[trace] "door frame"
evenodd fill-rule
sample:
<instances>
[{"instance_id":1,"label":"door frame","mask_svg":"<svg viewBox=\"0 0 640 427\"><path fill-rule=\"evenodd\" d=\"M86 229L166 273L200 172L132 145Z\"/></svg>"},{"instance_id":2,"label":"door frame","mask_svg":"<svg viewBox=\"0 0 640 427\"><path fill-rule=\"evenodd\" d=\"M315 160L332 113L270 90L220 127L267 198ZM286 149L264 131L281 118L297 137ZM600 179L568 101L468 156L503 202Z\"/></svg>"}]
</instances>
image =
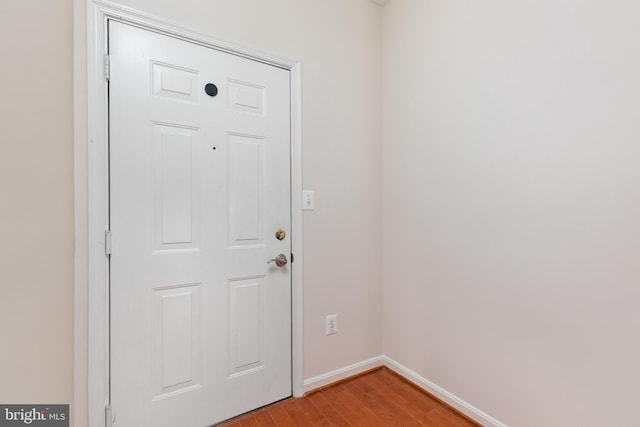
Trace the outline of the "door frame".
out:
<instances>
[{"instance_id":1,"label":"door frame","mask_svg":"<svg viewBox=\"0 0 640 427\"><path fill-rule=\"evenodd\" d=\"M86 193L76 186L76 206L86 204L86 218L76 218L77 225L86 220L87 245L86 249L87 277L76 277L76 295L86 293L86 305L77 302L75 310L77 326L80 319L86 318L86 335L77 327L75 339L76 355L82 355L81 347L86 349L86 360L77 357L74 364L76 378L86 378L87 395L75 394L74 413L88 418L88 426L99 427L106 425L105 408L110 402L109 347L109 260L105 250L106 234L109 224L108 113L108 95L105 74L105 58L108 43L107 21L114 20L281 68L290 71L291 116L291 241L295 262L291 263L292 284L292 392L294 397L303 396L303 282L302 171L302 123L301 62L279 57L202 33L175 22L103 0L87 0L87 113L86 168L87 184ZM84 424L83 420L76 418L76 425Z\"/></svg>"}]
</instances>

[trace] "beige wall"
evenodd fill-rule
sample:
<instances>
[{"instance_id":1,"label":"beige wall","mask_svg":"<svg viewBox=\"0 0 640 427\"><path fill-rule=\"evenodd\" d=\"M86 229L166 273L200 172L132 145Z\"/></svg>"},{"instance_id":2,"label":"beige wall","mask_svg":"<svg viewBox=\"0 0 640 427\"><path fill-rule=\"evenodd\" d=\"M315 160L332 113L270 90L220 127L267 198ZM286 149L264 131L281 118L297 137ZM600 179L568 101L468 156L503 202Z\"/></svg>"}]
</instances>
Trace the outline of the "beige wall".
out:
<instances>
[{"instance_id":1,"label":"beige wall","mask_svg":"<svg viewBox=\"0 0 640 427\"><path fill-rule=\"evenodd\" d=\"M73 176L72 53L73 21L71 0L22 0L0 2L0 57L2 61L0 109L0 197L0 338L0 403L68 403L72 401L73 361Z\"/></svg>"},{"instance_id":2,"label":"beige wall","mask_svg":"<svg viewBox=\"0 0 640 427\"><path fill-rule=\"evenodd\" d=\"M486 0L392 0L383 11L383 83L384 91L383 218L384 353L510 426L637 426L637 386L640 381L640 309L640 119L639 3L628 1Z\"/></svg>"}]
</instances>

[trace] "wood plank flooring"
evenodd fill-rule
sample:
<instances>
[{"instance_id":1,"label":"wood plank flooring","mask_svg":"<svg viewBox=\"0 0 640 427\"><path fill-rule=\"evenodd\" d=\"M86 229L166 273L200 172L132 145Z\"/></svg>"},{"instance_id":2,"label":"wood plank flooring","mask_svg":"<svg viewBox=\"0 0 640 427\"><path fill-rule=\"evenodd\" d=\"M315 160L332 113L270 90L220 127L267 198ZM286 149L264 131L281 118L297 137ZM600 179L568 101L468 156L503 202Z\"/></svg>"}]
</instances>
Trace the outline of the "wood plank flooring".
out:
<instances>
[{"instance_id":1,"label":"wood plank flooring","mask_svg":"<svg viewBox=\"0 0 640 427\"><path fill-rule=\"evenodd\" d=\"M385 368L380 368L297 399L288 399L257 410L218 425L218 427L254 427L258 426L277 427L302 427L325 426L348 427L399 426L467 427L479 425L462 416L449 407Z\"/></svg>"}]
</instances>

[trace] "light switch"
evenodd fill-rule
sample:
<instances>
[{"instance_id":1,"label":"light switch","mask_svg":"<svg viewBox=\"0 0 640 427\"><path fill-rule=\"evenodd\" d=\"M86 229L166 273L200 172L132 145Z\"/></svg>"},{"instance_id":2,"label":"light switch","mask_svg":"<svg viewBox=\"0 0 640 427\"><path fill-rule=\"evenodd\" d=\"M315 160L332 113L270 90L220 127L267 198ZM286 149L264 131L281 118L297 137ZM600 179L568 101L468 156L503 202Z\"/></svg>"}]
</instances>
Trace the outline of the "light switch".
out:
<instances>
[{"instance_id":1,"label":"light switch","mask_svg":"<svg viewBox=\"0 0 640 427\"><path fill-rule=\"evenodd\" d=\"M302 202L303 206L303 210L313 210L314 208L314 191L310 190L304 190L303 193Z\"/></svg>"}]
</instances>

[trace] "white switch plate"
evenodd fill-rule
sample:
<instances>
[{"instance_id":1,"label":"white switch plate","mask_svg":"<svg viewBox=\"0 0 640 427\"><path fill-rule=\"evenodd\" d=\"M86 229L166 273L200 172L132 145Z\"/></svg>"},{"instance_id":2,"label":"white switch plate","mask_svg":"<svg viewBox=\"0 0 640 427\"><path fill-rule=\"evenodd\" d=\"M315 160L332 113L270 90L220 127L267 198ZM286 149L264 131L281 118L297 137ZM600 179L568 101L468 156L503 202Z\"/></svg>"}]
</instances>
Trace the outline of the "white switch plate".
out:
<instances>
[{"instance_id":1,"label":"white switch plate","mask_svg":"<svg viewBox=\"0 0 640 427\"><path fill-rule=\"evenodd\" d=\"M330 335L338 333L337 332L337 314L334 314L326 316L326 320L325 331L326 335Z\"/></svg>"},{"instance_id":2,"label":"white switch plate","mask_svg":"<svg viewBox=\"0 0 640 427\"><path fill-rule=\"evenodd\" d=\"M304 190L302 200L303 198L303 210L313 210L314 208L314 191L310 190Z\"/></svg>"}]
</instances>

